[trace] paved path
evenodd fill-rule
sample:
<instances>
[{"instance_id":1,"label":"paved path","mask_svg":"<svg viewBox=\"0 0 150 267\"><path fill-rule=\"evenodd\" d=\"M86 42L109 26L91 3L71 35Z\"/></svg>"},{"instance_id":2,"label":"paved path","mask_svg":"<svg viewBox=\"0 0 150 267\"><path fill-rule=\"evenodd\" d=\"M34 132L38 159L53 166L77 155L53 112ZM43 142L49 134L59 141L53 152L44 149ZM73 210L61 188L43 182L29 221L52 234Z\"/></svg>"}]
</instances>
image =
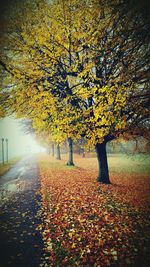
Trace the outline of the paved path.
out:
<instances>
[{"instance_id":1,"label":"paved path","mask_svg":"<svg viewBox=\"0 0 150 267\"><path fill-rule=\"evenodd\" d=\"M5 267L9 266L14 267L39 267L41 261L41 257L43 253L43 242L40 233L36 230L37 226L41 223L40 218L40 197L37 192L39 188L38 172L38 168L35 159L30 157L26 157L15 165L7 174L3 175L0 179L1 204L0 217L0 267Z\"/></svg>"}]
</instances>

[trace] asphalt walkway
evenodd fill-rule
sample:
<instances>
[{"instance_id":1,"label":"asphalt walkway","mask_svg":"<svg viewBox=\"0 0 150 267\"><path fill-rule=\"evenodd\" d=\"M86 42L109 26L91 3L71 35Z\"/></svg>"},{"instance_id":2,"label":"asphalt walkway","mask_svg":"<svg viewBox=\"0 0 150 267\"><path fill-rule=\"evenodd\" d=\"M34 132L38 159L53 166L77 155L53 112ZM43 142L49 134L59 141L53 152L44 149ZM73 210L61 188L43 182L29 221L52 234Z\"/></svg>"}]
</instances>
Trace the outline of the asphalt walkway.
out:
<instances>
[{"instance_id":1,"label":"asphalt walkway","mask_svg":"<svg viewBox=\"0 0 150 267\"><path fill-rule=\"evenodd\" d=\"M41 224L40 211L40 195L38 194L38 190L40 185L38 177L38 167L35 159L31 157L26 157L15 165L15 166L4 175L0 179L1 206L0 211L0 267L39 267L41 263L41 259L43 254L43 247L44 247L41 234L37 229L37 226Z\"/></svg>"}]
</instances>

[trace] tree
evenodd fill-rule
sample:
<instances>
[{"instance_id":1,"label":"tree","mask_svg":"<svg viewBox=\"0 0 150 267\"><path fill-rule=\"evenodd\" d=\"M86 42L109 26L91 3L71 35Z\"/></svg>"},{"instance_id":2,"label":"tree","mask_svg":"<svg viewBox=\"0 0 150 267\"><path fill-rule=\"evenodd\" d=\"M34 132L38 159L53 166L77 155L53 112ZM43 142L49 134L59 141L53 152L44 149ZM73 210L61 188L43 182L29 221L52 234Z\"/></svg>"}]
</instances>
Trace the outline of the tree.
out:
<instances>
[{"instance_id":1,"label":"tree","mask_svg":"<svg viewBox=\"0 0 150 267\"><path fill-rule=\"evenodd\" d=\"M54 1L49 2L43 1L35 1L31 11L26 6L26 18L22 23L18 22L19 30L5 36L7 45L12 53L2 53L1 67L11 75L11 85L13 81L18 86L10 90L3 91L3 95L7 100L8 106L22 115L26 115L53 132L53 137L59 141L68 138L77 140L84 136L90 146L94 145L96 149L99 165L98 181L105 183L110 183L108 169L106 150L106 144L115 138L128 132L132 133L138 124L146 122L149 117L149 100L148 79L149 51L148 44L149 36L147 14L145 6L135 8L135 1L103 1L93 0L87 1L71 0ZM10 79L4 77L4 83L10 85ZM14 57L14 51L17 46L17 50ZM38 112L38 119L34 118Z\"/></svg>"}]
</instances>

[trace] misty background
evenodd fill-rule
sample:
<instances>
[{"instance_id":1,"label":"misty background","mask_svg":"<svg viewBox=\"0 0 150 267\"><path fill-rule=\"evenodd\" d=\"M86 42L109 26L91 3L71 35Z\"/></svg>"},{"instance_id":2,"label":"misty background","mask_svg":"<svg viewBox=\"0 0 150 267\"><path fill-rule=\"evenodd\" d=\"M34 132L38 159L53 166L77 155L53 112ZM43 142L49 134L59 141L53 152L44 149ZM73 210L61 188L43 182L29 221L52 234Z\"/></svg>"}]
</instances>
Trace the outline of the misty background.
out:
<instances>
[{"instance_id":1,"label":"misty background","mask_svg":"<svg viewBox=\"0 0 150 267\"><path fill-rule=\"evenodd\" d=\"M8 158L10 159L27 154L34 153L43 152L44 148L39 145L32 134L28 134L24 133L23 126L21 126L21 124L20 120L18 120L12 117L7 117L3 119L0 119L0 162L2 162L2 138L4 138L4 156L6 161L6 139L8 139Z\"/></svg>"}]
</instances>

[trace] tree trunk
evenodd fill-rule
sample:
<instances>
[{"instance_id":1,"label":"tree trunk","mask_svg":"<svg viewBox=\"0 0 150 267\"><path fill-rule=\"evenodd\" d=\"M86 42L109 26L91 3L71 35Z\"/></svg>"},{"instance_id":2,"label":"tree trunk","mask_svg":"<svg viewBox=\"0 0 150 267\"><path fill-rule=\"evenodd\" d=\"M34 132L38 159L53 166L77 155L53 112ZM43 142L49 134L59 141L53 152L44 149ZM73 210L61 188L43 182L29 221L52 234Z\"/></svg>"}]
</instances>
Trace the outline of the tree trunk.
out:
<instances>
[{"instance_id":1,"label":"tree trunk","mask_svg":"<svg viewBox=\"0 0 150 267\"><path fill-rule=\"evenodd\" d=\"M60 152L60 148L59 143L56 147L56 158L57 160L61 160Z\"/></svg>"},{"instance_id":2,"label":"tree trunk","mask_svg":"<svg viewBox=\"0 0 150 267\"><path fill-rule=\"evenodd\" d=\"M82 157L85 158L85 152L83 148L83 150Z\"/></svg>"},{"instance_id":3,"label":"tree trunk","mask_svg":"<svg viewBox=\"0 0 150 267\"><path fill-rule=\"evenodd\" d=\"M54 158L54 144L52 144L52 155Z\"/></svg>"},{"instance_id":4,"label":"tree trunk","mask_svg":"<svg viewBox=\"0 0 150 267\"><path fill-rule=\"evenodd\" d=\"M97 143L96 146L96 150L98 162L99 167L98 182L100 182L106 184L110 184L109 176L108 165L107 159L106 146L106 142L102 142L104 143Z\"/></svg>"},{"instance_id":5,"label":"tree trunk","mask_svg":"<svg viewBox=\"0 0 150 267\"><path fill-rule=\"evenodd\" d=\"M78 147L77 152L80 156L81 151L80 147Z\"/></svg>"},{"instance_id":6,"label":"tree trunk","mask_svg":"<svg viewBox=\"0 0 150 267\"><path fill-rule=\"evenodd\" d=\"M67 164L69 166L74 166L73 159L73 142L71 138L68 138L68 146L69 152L68 150L69 156L69 158Z\"/></svg>"}]
</instances>

